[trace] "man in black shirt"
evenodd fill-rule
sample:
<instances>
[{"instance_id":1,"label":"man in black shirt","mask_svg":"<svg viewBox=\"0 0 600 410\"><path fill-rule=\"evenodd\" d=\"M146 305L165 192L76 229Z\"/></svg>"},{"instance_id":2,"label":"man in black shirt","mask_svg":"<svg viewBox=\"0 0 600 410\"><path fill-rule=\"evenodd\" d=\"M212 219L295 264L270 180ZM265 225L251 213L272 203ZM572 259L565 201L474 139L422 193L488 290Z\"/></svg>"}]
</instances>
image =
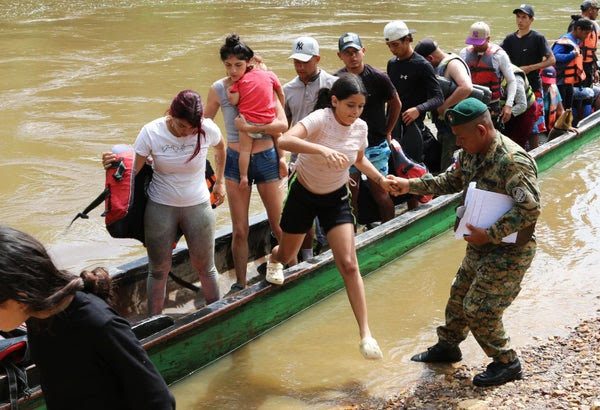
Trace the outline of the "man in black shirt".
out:
<instances>
[{"instance_id":1,"label":"man in black shirt","mask_svg":"<svg viewBox=\"0 0 600 410\"><path fill-rule=\"evenodd\" d=\"M539 107L543 107L543 94L539 70L555 64L555 58L544 36L542 34L530 29L534 19L534 10L532 6L523 3L519 8L514 9L513 13L516 17L517 31L506 36L500 46L505 50L513 64L519 67L526 73L530 85L536 96ZM530 149L538 146L539 142L539 133L546 131L543 110L539 110L536 122L531 132L530 145Z\"/></svg>"},{"instance_id":2,"label":"man in black shirt","mask_svg":"<svg viewBox=\"0 0 600 410\"><path fill-rule=\"evenodd\" d=\"M391 140L391 135L400 114L401 105L398 93L386 73L385 73L363 62L365 50L359 37L356 33L345 33L338 40L338 56L343 62L345 67L339 70L336 75L349 72L360 77L368 93L366 104L360 117L368 124L368 146L365 151L365 155L383 175L389 174L388 165L390 150L388 144ZM394 218L394 204L389 194L381 188L377 181L370 184L371 193L377 204L382 223ZM357 213L358 194L360 183L360 171L353 166L350 170L350 176L357 184L350 187L354 209ZM386 118L386 104L389 112Z\"/></svg>"},{"instance_id":3,"label":"man in black shirt","mask_svg":"<svg viewBox=\"0 0 600 410\"><path fill-rule=\"evenodd\" d=\"M426 129L423 122L426 112L435 110L442 104L444 100L442 91L438 82L433 68L427 60L415 52L411 46L413 30L409 30L404 22L399 20L388 23L384 29L384 37L387 45L394 57L389 60L387 66L387 74L397 90L402 102L401 120L393 136L399 140L406 155L416 162L423 162L423 142L421 137L417 137L412 132L409 139L403 131L414 122L420 130ZM417 138L421 138L420 142Z\"/></svg>"}]
</instances>

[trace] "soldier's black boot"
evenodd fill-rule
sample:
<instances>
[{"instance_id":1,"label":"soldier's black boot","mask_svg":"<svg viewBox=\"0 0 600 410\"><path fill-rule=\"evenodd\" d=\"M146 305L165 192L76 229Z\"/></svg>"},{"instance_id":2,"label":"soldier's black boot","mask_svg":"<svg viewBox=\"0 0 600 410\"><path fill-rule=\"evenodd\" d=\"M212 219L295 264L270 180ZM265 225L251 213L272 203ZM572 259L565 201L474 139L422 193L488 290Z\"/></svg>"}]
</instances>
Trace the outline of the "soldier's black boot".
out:
<instances>
[{"instance_id":1,"label":"soldier's black boot","mask_svg":"<svg viewBox=\"0 0 600 410\"><path fill-rule=\"evenodd\" d=\"M481 387L500 385L515 380L522 378L522 371L519 359L518 358L509 363L493 362L488 365L485 371L477 375L473 379L473 385Z\"/></svg>"},{"instance_id":2,"label":"soldier's black boot","mask_svg":"<svg viewBox=\"0 0 600 410\"><path fill-rule=\"evenodd\" d=\"M460 361L462 357L461 349L457 346L453 346L440 342L439 342L433 346L428 348L426 352L419 353L411 357L411 360L417 362L440 363L452 363Z\"/></svg>"}]
</instances>

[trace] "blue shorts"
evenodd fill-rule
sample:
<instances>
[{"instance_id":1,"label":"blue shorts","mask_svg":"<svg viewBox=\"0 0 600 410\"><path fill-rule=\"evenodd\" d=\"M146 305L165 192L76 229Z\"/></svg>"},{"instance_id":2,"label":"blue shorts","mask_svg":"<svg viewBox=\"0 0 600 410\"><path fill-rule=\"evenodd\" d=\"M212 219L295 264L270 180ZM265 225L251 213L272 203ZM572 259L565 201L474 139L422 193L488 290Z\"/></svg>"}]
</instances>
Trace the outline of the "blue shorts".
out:
<instances>
[{"instance_id":1,"label":"blue shorts","mask_svg":"<svg viewBox=\"0 0 600 410\"><path fill-rule=\"evenodd\" d=\"M380 144L376 146L370 147L365 148L365 156L374 166L380 173L384 175L388 175L389 171L388 167L389 159L391 152L386 139ZM361 172L353 165L348 172L351 174L357 174Z\"/></svg>"},{"instance_id":2,"label":"blue shorts","mask_svg":"<svg viewBox=\"0 0 600 410\"><path fill-rule=\"evenodd\" d=\"M250 159L248 173L249 184L255 183L258 184L276 181L281 179L279 173L279 160L277 152L274 147L250 155ZM225 178L240 183L239 162L239 152L227 147L226 156L225 173Z\"/></svg>"}]
</instances>

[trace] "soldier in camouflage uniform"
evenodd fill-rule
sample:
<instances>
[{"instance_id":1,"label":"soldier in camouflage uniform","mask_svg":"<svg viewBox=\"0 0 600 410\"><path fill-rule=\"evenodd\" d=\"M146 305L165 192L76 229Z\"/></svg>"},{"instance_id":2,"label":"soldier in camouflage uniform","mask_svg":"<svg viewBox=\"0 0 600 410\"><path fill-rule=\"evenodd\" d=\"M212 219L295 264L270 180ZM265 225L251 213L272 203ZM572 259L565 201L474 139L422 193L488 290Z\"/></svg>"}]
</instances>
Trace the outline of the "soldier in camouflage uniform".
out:
<instances>
[{"instance_id":1,"label":"soldier in camouflage uniform","mask_svg":"<svg viewBox=\"0 0 600 410\"><path fill-rule=\"evenodd\" d=\"M473 384L479 386L499 385L521 377L521 367L515 351L511 348L502 323L502 314L519 293L522 279L533 259L536 247L533 231L540 212L540 203L536 163L521 147L495 130L487 107L477 99L469 98L446 111L445 117L457 138L457 143L462 149L459 154L458 161L450 170L435 177L429 174L421 178L409 180L395 177L398 194L410 193L419 194L447 194L465 190L470 182L476 182L478 188L511 196L515 205L487 230L467 225L471 233L465 237L467 244L466 254L454 280L445 313L446 324L437 328L438 343L427 350L412 357L412 361L427 362L457 362L463 358L458 346L467 336L470 330L481 347L493 361L484 372L474 377ZM514 232L518 232L516 244L501 243L502 238Z\"/></svg>"}]
</instances>

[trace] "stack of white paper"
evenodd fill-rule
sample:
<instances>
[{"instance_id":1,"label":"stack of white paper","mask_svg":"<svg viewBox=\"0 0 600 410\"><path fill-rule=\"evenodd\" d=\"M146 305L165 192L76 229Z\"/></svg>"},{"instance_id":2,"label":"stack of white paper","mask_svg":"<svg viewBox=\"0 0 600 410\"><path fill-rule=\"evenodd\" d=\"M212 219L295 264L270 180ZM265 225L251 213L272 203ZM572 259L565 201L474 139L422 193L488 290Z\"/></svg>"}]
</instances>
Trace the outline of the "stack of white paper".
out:
<instances>
[{"instance_id":1,"label":"stack of white paper","mask_svg":"<svg viewBox=\"0 0 600 410\"><path fill-rule=\"evenodd\" d=\"M488 191L476 188L476 182L471 182L468 187L464 207L464 214L460 221L454 236L458 239L463 239L463 236L470 233L469 229L466 227L467 223L479 228L487 229L493 224L502 216L513 207L514 202L511 196ZM517 232L515 232L502 239L502 242L511 243L515 243L517 238Z\"/></svg>"}]
</instances>

